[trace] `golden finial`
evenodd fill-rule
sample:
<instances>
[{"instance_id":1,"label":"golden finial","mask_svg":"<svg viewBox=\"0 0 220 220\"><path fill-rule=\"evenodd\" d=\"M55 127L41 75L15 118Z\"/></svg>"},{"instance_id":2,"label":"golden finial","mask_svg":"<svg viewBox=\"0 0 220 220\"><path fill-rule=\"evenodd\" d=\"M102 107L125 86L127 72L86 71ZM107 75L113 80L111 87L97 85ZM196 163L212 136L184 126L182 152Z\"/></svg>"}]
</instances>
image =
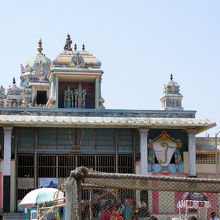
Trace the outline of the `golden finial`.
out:
<instances>
[{"instance_id":1,"label":"golden finial","mask_svg":"<svg viewBox=\"0 0 220 220\"><path fill-rule=\"evenodd\" d=\"M38 42L38 48L37 49L40 54L42 54L42 50L43 50L42 46L42 42L41 38Z\"/></svg>"},{"instance_id":2,"label":"golden finial","mask_svg":"<svg viewBox=\"0 0 220 220\"><path fill-rule=\"evenodd\" d=\"M13 78L13 82L12 82L14 86L16 83L15 77L13 77Z\"/></svg>"},{"instance_id":3,"label":"golden finial","mask_svg":"<svg viewBox=\"0 0 220 220\"><path fill-rule=\"evenodd\" d=\"M171 73L170 78L171 82L173 79L173 74Z\"/></svg>"},{"instance_id":4,"label":"golden finial","mask_svg":"<svg viewBox=\"0 0 220 220\"><path fill-rule=\"evenodd\" d=\"M83 43L82 48L82 50L85 51L85 45Z\"/></svg>"}]
</instances>

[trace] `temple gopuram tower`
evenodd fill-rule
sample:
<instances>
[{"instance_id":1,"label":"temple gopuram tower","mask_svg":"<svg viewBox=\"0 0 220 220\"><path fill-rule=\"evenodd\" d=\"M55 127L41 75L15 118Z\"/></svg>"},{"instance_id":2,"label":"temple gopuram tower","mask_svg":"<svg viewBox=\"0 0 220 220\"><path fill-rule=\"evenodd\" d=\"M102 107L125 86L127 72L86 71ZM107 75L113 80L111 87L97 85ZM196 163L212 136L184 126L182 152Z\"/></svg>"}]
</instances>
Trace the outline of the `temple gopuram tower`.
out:
<instances>
[{"instance_id":1,"label":"temple gopuram tower","mask_svg":"<svg viewBox=\"0 0 220 220\"><path fill-rule=\"evenodd\" d=\"M101 64L95 56L85 50L85 45L83 44L81 50L78 50L76 43L74 46L74 50L71 46L73 42L68 34L65 45L63 53L59 54L51 66L50 73L49 71L48 77L50 84L50 92L49 99L47 103L47 107L63 108L86 109L102 109L105 107L103 105L104 101L101 95L101 79L103 72L100 68Z\"/></svg>"},{"instance_id":2,"label":"temple gopuram tower","mask_svg":"<svg viewBox=\"0 0 220 220\"><path fill-rule=\"evenodd\" d=\"M25 66L21 65L21 76L20 74L21 83L20 83L22 91L22 96L23 102L25 106L40 107L45 106L48 100L49 94L49 87L50 85L47 77L50 69L51 63L52 63L50 59L43 54L43 50L41 38L38 43L37 53L36 53L34 57L27 62Z\"/></svg>"},{"instance_id":3,"label":"temple gopuram tower","mask_svg":"<svg viewBox=\"0 0 220 220\"><path fill-rule=\"evenodd\" d=\"M180 87L177 82L176 83L173 79L172 73L170 76L170 82L169 80L168 84L164 85L164 92L163 90L164 95L161 99L162 107L163 110L183 110L182 104L182 100L183 96L180 93Z\"/></svg>"}]
</instances>

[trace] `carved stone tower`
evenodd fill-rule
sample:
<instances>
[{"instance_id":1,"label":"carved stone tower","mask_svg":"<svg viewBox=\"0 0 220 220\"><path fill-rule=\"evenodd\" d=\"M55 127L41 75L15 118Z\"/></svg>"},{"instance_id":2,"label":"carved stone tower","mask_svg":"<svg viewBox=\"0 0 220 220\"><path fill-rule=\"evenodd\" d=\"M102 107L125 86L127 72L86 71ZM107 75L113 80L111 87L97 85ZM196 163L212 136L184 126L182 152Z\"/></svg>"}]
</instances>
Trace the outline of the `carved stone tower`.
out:
<instances>
[{"instance_id":1,"label":"carved stone tower","mask_svg":"<svg viewBox=\"0 0 220 220\"><path fill-rule=\"evenodd\" d=\"M56 58L51 66L48 76L50 83L50 94L49 99L47 103L47 107L64 108L87 109L103 109L104 100L101 95L101 84L102 74L104 73L101 69L101 64L99 60L89 52L85 50L85 45L83 44L81 49L77 49L77 45L75 43L73 49L71 45L72 41L70 35L68 35L64 47L64 51L60 54Z\"/></svg>"},{"instance_id":2,"label":"carved stone tower","mask_svg":"<svg viewBox=\"0 0 220 220\"><path fill-rule=\"evenodd\" d=\"M179 91L180 91L180 87L173 79L172 73L170 76L170 82L169 80L168 84L164 85L164 92L163 90L164 95L161 99L162 107L163 110L183 110L182 104L182 100L183 96L181 95Z\"/></svg>"},{"instance_id":3,"label":"carved stone tower","mask_svg":"<svg viewBox=\"0 0 220 220\"><path fill-rule=\"evenodd\" d=\"M42 107L46 105L49 95L49 93L50 85L47 77L50 69L51 64L51 60L42 53L43 49L42 44L42 40L40 39L38 43L37 52L32 59L29 60L25 66L21 65L21 73L20 77L21 81L20 85L23 93L22 98L24 103L29 106Z\"/></svg>"}]
</instances>

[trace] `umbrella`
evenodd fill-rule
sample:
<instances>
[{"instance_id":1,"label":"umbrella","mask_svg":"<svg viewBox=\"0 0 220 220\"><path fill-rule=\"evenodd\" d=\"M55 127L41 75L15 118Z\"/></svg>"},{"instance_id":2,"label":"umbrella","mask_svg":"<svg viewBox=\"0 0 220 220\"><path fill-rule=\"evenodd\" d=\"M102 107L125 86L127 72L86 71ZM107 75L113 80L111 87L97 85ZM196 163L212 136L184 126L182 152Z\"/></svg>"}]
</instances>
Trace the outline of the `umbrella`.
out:
<instances>
[{"instance_id":1,"label":"umbrella","mask_svg":"<svg viewBox=\"0 0 220 220\"><path fill-rule=\"evenodd\" d=\"M29 208L33 207L37 205L37 203L51 201L58 198L62 198L64 196L62 192L57 189L53 188L41 188L32 191L27 194L18 205L19 206L23 208Z\"/></svg>"}]
</instances>

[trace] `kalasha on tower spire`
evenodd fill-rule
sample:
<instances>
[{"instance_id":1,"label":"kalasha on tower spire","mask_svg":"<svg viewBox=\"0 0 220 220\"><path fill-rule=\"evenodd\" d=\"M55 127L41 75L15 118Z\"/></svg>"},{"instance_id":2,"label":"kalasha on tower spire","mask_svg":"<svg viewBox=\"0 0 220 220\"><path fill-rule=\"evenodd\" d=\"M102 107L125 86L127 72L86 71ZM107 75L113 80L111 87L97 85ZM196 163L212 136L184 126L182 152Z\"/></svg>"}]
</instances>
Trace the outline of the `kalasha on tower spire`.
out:
<instances>
[{"instance_id":1,"label":"kalasha on tower spire","mask_svg":"<svg viewBox=\"0 0 220 220\"><path fill-rule=\"evenodd\" d=\"M42 42L41 37L38 42L38 46L37 50L41 55L42 53L43 47L42 46Z\"/></svg>"},{"instance_id":2,"label":"kalasha on tower spire","mask_svg":"<svg viewBox=\"0 0 220 220\"><path fill-rule=\"evenodd\" d=\"M16 83L15 77L13 77L13 78L13 82L12 82L14 86Z\"/></svg>"},{"instance_id":3,"label":"kalasha on tower spire","mask_svg":"<svg viewBox=\"0 0 220 220\"><path fill-rule=\"evenodd\" d=\"M71 48L72 41L70 36L68 33L66 41L64 48L64 50L68 51L72 51L72 46Z\"/></svg>"},{"instance_id":4,"label":"kalasha on tower spire","mask_svg":"<svg viewBox=\"0 0 220 220\"><path fill-rule=\"evenodd\" d=\"M171 72L170 78L171 82L173 80L173 76Z\"/></svg>"},{"instance_id":5,"label":"kalasha on tower spire","mask_svg":"<svg viewBox=\"0 0 220 220\"><path fill-rule=\"evenodd\" d=\"M82 45L82 50L85 51L85 44Z\"/></svg>"}]
</instances>

